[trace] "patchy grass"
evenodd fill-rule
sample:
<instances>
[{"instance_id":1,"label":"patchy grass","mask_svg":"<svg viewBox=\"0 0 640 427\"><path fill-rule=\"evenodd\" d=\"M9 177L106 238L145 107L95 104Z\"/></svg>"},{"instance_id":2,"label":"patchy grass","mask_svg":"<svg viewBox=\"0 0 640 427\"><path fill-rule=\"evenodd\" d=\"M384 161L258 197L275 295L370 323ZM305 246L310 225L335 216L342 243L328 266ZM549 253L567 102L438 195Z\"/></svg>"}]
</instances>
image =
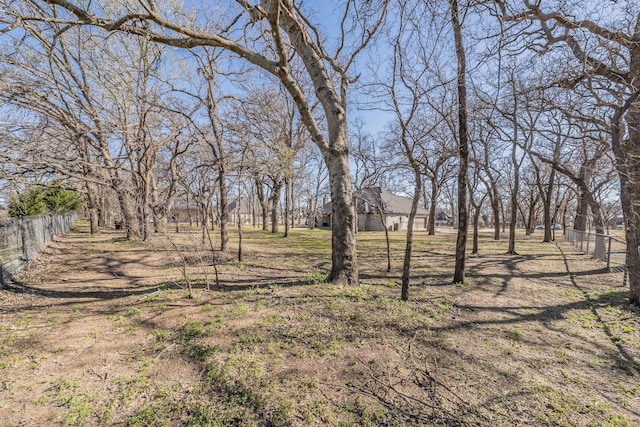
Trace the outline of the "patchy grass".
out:
<instances>
[{"instance_id":1,"label":"patchy grass","mask_svg":"<svg viewBox=\"0 0 640 427\"><path fill-rule=\"evenodd\" d=\"M434 236L418 235L414 247L410 301L399 301L404 234L392 232L392 271L387 273L383 233L358 233L361 286L340 289L324 281L329 270L330 235L327 230L294 229L290 238L248 228L243 230L244 261L233 261L233 252L219 255L219 286L215 286L206 246L199 247L199 230L171 235L189 262L187 274L194 287L189 299L179 257L162 237L148 244L122 241L121 235L107 231L92 237L83 228L57 241L11 288L0 293L0 418L8 425L127 425L131 426L202 425L287 426L306 425L481 425L628 426L640 424L640 310L627 304L620 274L604 273L600 264L572 252L569 246L541 243L520 235L516 256L506 255L506 243L481 235L480 254L469 257L466 283L452 285L454 234L445 233Z\"/></svg>"}]
</instances>

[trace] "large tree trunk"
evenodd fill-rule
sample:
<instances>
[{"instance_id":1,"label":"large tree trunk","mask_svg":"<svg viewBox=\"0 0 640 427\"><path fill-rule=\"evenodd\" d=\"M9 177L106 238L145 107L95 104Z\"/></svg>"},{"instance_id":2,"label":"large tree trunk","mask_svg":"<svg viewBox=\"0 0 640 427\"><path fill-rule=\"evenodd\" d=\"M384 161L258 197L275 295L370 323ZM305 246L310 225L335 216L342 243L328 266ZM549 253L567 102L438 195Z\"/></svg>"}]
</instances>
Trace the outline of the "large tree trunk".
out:
<instances>
[{"instance_id":1,"label":"large tree trunk","mask_svg":"<svg viewBox=\"0 0 640 427\"><path fill-rule=\"evenodd\" d=\"M622 147L621 138L620 120L629 108L637 101L639 92L635 92L622 107L618 108L612 120L611 144L616 158L616 167L619 174L621 203L625 220L626 258L627 277L630 292L629 297L631 304L640 305L640 252L639 248L640 240L639 236L640 212L639 198L640 192L640 111L636 105L627 115L627 121L634 126L629 127L629 139L626 147ZM638 52L638 62L640 62L640 52ZM640 63L636 63L636 67L640 68Z\"/></svg>"},{"instance_id":2,"label":"large tree trunk","mask_svg":"<svg viewBox=\"0 0 640 427\"><path fill-rule=\"evenodd\" d=\"M465 273L466 248L468 228L468 218L467 195L469 151L467 112L466 75L466 60L462 35L462 29L459 17L458 0L450 0L452 24L456 49L456 54L458 65L457 76L458 110L459 152L459 158L460 162L458 176L458 229L455 254L456 260L453 283L464 283Z\"/></svg>"},{"instance_id":3,"label":"large tree trunk","mask_svg":"<svg viewBox=\"0 0 640 427\"><path fill-rule=\"evenodd\" d=\"M129 196L125 195L121 195L122 211L124 222L125 227L127 234L127 239L142 239L142 234L140 226L140 216L137 208Z\"/></svg>"},{"instance_id":4,"label":"large tree trunk","mask_svg":"<svg viewBox=\"0 0 640 427\"><path fill-rule=\"evenodd\" d=\"M332 218L331 222L332 232L332 268L328 279L338 285L358 285L358 274L356 244L356 218L354 209L347 150L346 135L343 150L326 150L323 154L328 168L332 203Z\"/></svg>"},{"instance_id":5,"label":"large tree trunk","mask_svg":"<svg viewBox=\"0 0 640 427\"><path fill-rule=\"evenodd\" d=\"M626 264L628 271L628 278L630 289L630 303L640 305L640 235L640 127L640 106L636 105L628 114L628 121L632 124L629 139L629 143L627 149L627 162L629 174L629 178L625 186L627 189L625 197L628 198L625 216L626 224L627 257Z\"/></svg>"},{"instance_id":6,"label":"large tree trunk","mask_svg":"<svg viewBox=\"0 0 640 427\"><path fill-rule=\"evenodd\" d=\"M578 189L579 193L577 199L576 215L574 222L574 230L586 232L587 226L588 211L589 207L586 193L580 189Z\"/></svg>"}]
</instances>

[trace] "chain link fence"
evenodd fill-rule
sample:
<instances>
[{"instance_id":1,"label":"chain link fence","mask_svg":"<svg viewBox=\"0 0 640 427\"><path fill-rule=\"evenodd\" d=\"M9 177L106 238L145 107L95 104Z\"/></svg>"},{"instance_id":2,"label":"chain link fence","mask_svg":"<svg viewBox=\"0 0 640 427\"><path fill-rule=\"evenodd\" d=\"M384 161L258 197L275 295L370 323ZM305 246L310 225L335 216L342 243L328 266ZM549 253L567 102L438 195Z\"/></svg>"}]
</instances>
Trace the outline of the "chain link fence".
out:
<instances>
[{"instance_id":1,"label":"chain link fence","mask_svg":"<svg viewBox=\"0 0 640 427\"><path fill-rule=\"evenodd\" d=\"M70 230L76 218L76 213L50 215L46 215L20 220L16 219L7 221L0 221L0 288L4 286L5 282L10 279L11 275L27 264L51 242L55 236L63 234Z\"/></svg>"},{"instance_id":2,"label":"chain link fence","mask_svg":"<svg viewBox=\"0 0 640 427\"><path fill-rule=\"evenodd\" d=\"M577 249L594 258L605 262L609 271L626 271L626 241L611 236L575 230L567 228L565 231L565 239L574 245Z\"/></svg>"}]
</instances>

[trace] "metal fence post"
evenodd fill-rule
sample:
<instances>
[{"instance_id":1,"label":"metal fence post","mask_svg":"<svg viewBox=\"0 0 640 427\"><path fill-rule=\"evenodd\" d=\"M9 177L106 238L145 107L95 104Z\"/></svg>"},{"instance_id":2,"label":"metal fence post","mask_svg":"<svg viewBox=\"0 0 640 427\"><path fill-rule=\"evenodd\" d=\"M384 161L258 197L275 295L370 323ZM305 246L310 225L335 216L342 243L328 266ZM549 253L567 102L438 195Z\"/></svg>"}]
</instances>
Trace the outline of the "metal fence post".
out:
<instances>
[{"instance_id":1,"label":"metal fence post","mask_svg":"<svg viewBox=\"0 0 640 427\"><path fill-rule=\"evenodd\" d=\"M590 240L591 237L588 233L586 236L587 243L586 248L586 252L587 256L589 254L589 250Z\"/></svg>"},{"instance_id":2,"label":"metal fence post","mask_svg":"<svg viewBox=\"0 0 640 427\"><path fill-rule=\"evenodd\" d=\"M607 271L610 271L611 251L612 239L610 236L608 239L607 262Z\"/></svg>"}]
</instances>

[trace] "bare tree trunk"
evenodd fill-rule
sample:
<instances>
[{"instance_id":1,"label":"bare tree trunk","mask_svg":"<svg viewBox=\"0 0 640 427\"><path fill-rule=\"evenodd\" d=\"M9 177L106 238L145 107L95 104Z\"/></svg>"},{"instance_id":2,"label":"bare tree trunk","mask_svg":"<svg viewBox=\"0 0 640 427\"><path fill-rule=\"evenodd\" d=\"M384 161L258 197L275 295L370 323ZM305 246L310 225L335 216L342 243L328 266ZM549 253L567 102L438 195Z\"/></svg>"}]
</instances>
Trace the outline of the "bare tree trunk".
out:
<instances>
[{"instance_id":1,"label":"bare tree trunk","mask_svg":"<svg viewBox=\"0 0 640 427\"><path fill-rule=\"evenodd\" d=\"M268 217L269 205L264 193L263 183L258 177L254 177L254 179L256 190L256 194L261 208L262 230L266 231L268 227Z\"/></svg>"},{"instance_id":2,"label":"bare tree trunk","mask_svg":"<svg viewBox=\"0 0 640 427\"><path fill-rule=\"evenodd\" d=\"M587 199L587 195L578 187L578 194L577 203L576 214L574 222L574 230L581 231L586 231L587 227L588 209L589 207Z\"/></svg>"},{"instance_id":3,"label":"bare tree trunk","mask_svg":"<svg viewBox=\"0 0 640 427\"><path fill-rule=\"evenodd\" d=\"M240 218L240 216L238 216L237 228L238 234L238 250L237 254L239 263L243 261L243 241L242 226ZM240 204L240 198L238 198L238 204Z\"/></svg>"},{"instance_id":4,"label":"bare tree trunk","mask_svg":"<svg viewBox=\"0 0 640 427\"><path fill-rule=\"evenodd\" d=\"M511 159L514 177L513 178L513 185L510 196L510 212L509 235L508 249L507 253L513 255L517 255L515 247L515 240L518 204L518 195L520 188L520 163L517 158L518 130L518 125L516 115L518 109L518 105L515 90L515 85L514 83L513 91L514 103L512 121L513 129Z\"/></svg>"},{"instance_id":5,"label":"bare tree trunk","mask_svg":"<svg viewBox=\"0 0 640 427\"><path fill-rule=\"evenodd\" d=\"M391 254L390 243L389 230L386 224L385 217L380 206L377 207L377 212L385 233L386 250L387 264L387 272L391 272Z\"/></svg>"},{"instance_id":6,"label":"bare tree trunk","mask_svg":"<svg viewBox=\"0 0 640 427\"><path fill-rule=\"evenodd\" d=\"M552 167L550 171L549 179L545 193L543 196L544 222L544 227L545 225L543 242L549 242L553 241L552 230L555 221L553 220L558 212L554 212L553 217L551 212L552 208L552 198L555 187L556 173L556 168ZM553 155L553 160L554 164L558 163L560 154L560 143L555 145Z\"/></svg>"},{"instance_id":7,"label":"bare tree trunk","mask_svg":"<svg viewBox=\"0 0 640 427\"><path fill-rule=\"evenodd\" d=\"M472 253L477 255L478 251L478 246L479 228L480 206L476 206L474 210L473 221L473 234Z\"/></svg>"},{"instance_id":8,"label":"bare tree trunk","mask_svg":"<svg viewBox=\"0 0 640 427\"><path fill-rule=\"evenodd\" d=\"M515 237L517 218L517 190L519 187L519 173L516 173L514 179L513 188L512 190L510 204L510 216L509 231L508 254L517 255L515 247Z\"/></svg>"},{"instance_id":9,"label":"bare tree trunk","mask_svg":"<svg viewBox=\"0 0 640 427\"><path fill-rule=\"evenodd\" d=\"M90 234L94 235L98 233L99 229L99 222L97 201L96 198L97 198L95 189L95 185L91 185L87 182L85 182L87 204L87 208L89 213L90 227Z\"/></svg>"},{"instance_id":10,"label":"bare tree trunk","mask_svg":"<svg viewBox=\"0 0 640 427\"><path fill-rule=\"evenodd\" d=\"M271 209L271 233L275 234L279 232L278 207L280 198L280 194L282 186L282 182L274 182L273 188L270 196L269 201Z\"/></svg>"},{"instance_id":11,"label":"bare tree trunk","mask_svg":"<svg viewBox=\"0 0 640 427\"><path fill-rule=\"evenodd\" d=\"M612 121L611 145L615 155L620 184L620 192L622 208L625 220L626 256L627 277L630 291L630 304L640 305L640 239L638 234L640 221L640 208L638 204L640 170L638 162L638 157L629 159L621 143L621 136L620 121L622 117L633 104L637 102L640 92L635 92L625 103L622 107L617 108ZM627 121L635 124L635 127L630 126L629 145L636 149L632 153L637 155L640 151L640 112L637 106L628 113ZM640 62L635 67L640 67Z\"/></svg>"},{"instance_id":12,"label":"bare tree trunk","mask_svg":"<svg viewBox=\"0 0 640 427\"><path fill-rule=\"evenodd\" d=\"M428 228L428 235L435 236L435 225L437 212L436 211L437 206L438 186L436 180L432 180L431 184L430 203L429 211Z\"/></svg>"},{"instance_id":13,"label":"bare tree trunk","mask_svg":"<svg viewBox=\"0 0 640 427\"><path fill-rule=\"evenodd\" d=\"M494 240L499 241L501 238L501 220L500 222L501 214L500 199L498 195L495 195L496 191L490 190L495 194L491 197L490 202L492 210L494 222Z\"/></svg>"},{"instance_id":14,"label":"bare tree trunk","mask_svg":"<svg viewBox=\"0 0 640 427\"><path fill-rule=\"evenodd\" d=\"M139 215L135 206L131 200L126 195L122 195L122 204L123 202L122 210L125 228L127 233L127 239L138 239L142 238L142 233L140 227Z\"/></svg>"},{"instance_id":15,"label":"bare tree trunk","mask_svg":"<svg viewBox=\"0 0 640 427\"><path fill-rule=\"evenodd\" d=\"M218 185L219 183L219 201L220 223L221 251L224 252L229 249L229 234L228 227L229 217L228 196L228 192L226 182L226 170L225 173L219 176Z\"/></svg>"},{"instance_id":16,"label":"bare tree trunk","mask_svg":"<svg viewBox=\"0 0 640 427\"><path fill-rule=\"evenodd\" d=\"M407 226L407 233L404 258L402 279L401 294L401 300L407 301L409 297L410 271L413 242L413 233L415 218L422 191L422 183L420 170L418 165L413 165L414 169L414 177L416 181L412 203Z\"/></svg>"},{"instance_id":17,"label":"bare tree trunk","mask_svg":"<svg viewBox=\"0 0 640 427\"><path fill-rule=\"evenodd\" d=\"M291 220L293 220L293 216L290 211L291 211L291 193L290 191L291 181L289 177L285 177L284 183L285 189L285 197L284 216L283 221L285 226L284 237L289 237L290 229L290 223L289 219L291 216Z\"/></svg>"},{"instance_id":18,"label":"bare tree trunk","mask_svg":"<svg viewBox=\"0 0 640 427\"><path fill-rule=\"evenodd\" d=\"M323 153L329 174L332 205L332 216L331 220L332 234L332 269L328 279L338 285L358 285L358 274L356 244L356 219L351 186L347 149L341 150L328 150ZM345 124L344 141L342 146L347 147L346 140L346 122Z\"/></svg>"},{"instance_id":19,"label":"bare tree trunk","mask_svg":"<svg viewBox=\"0 0 640 427\"><path fill-rule=\"evenodd\" d=\"M298 224L300 224L299 216L296 215L296 210L295 206L296 200L294 192L293 176L290 180L290 207L291 211L290 214L291 224L291 228L295 228L296 223L295 225L296 218L298 218Z\"/></svg>"},{"instance_id":20,"label":"bare tree trunk","mask_svg":"<svg viewBox=\"0 0 640 427\"><path fill-rule=\"evenodd\" d=\"M544 235L543 242L552 242L552 226L553 228L551 209L553 193L555 185L555 178L556 172L555 168L551 168L550 174L549 181L547 185L546 193L543 198L544 222ZM554 162L555 160L555 154L554 156Z\"/></svg>"},{"instance_id":21,"label":"bare tree trunk","mask_svg":"<svg viewBox=\"0 0 640 427\"><path fill-rule=\"evenodd\" d=\"M462 25L460 21L459 9L457 0L450 0L451 16L456 49L456 54L458 65L457 76L458 110L459 153L458 194L458 230L455 254L456 259L453 283L464 283L465 275L466 247L467 242L468 224L467 190L468 180L469 147L467 113L466 72L466 60L462 34Z\"/></svg>"}]
</instances>

